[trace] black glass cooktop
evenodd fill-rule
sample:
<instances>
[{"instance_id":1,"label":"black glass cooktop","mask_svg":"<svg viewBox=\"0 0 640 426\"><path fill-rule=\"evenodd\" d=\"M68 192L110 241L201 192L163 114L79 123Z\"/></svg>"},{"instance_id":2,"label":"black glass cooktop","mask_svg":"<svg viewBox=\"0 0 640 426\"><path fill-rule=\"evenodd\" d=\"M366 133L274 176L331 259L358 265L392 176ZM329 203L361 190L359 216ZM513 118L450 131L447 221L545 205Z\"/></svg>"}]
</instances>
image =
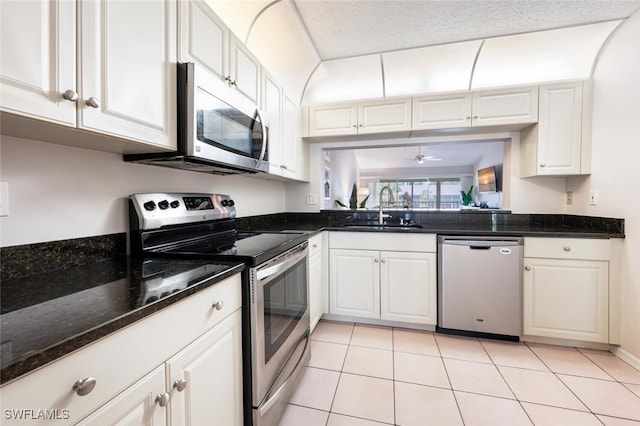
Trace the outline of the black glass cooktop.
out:
<instances>
[{"instance_id":1,"label":"black glass cooktop","mask_svg":"<svg viewBox=\"0 0 640 426\"><path fill-rule=\"evenodd\" d=\"M200 240L192 243L180 244L170 248L163 248L162 253L168 255L182 256L198 258L223 259L233 258L237 260L241 260L252 266L260 264L294 247L307 239L305 233L268 233L240 232L227 239L213 238Z\"/></svg>"}]
</instances>

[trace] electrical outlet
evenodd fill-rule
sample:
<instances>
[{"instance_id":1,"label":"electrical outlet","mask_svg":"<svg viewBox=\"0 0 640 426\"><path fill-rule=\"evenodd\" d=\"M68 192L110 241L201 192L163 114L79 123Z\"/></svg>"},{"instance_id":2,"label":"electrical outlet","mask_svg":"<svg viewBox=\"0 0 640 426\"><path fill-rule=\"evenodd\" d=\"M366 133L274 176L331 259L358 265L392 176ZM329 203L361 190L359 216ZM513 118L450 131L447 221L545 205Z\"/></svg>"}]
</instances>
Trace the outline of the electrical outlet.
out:
<instances>
[{"instance_id":1,"label":"electrical outlet","mask_svg":"<svg viewBox=\"0 0 640 426\"><path fill-rule=\"evenodd\" d=\"M316 198L314 194L307 194L306 197L306 204L309 205L316 205L317 203Z\"/></svg>"},{"instance_id":2,"label":"electrical outlet","mask_svg":"<svg viewBox=\"0 0 640 426\"><path fill-rule=\"evenodd\" d=\"M568 191L567 193L566 191L566 204L568 205L572 205L573 201L573 193L572 191Z\"/></svg>"},{"instance_id":3,"label":"electrical outlet","mask_svg":"<svg viewBox=\"0 0 640 426\"><path fill-rule=\"evenodd\" d=\"M598 204L598 191L596 190L591 190L590 193L590 205L594 206Z\"/></svg>"},{"instance_id":4,"label":"electrical outlet","mask_svg":"<svg viewBox=\"0 0 640 426\"><path fill-rule=\"evenodd\" d=\"M9 201L8 182L0 182L0 216L9 216Z\"/></svg>"}]
</instances>

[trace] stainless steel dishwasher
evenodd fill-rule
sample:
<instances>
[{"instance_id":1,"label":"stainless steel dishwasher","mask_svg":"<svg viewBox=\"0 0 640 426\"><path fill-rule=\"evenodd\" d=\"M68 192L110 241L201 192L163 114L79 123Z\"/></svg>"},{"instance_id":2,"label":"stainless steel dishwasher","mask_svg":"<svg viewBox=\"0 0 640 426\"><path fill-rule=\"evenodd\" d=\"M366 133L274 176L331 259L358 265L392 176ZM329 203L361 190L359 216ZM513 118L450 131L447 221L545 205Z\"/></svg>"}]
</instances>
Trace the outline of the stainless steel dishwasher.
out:
<instances>
[{"instance_id":1,"label":"stainless steel dishwasher","mask_svg":"<svg viewBox=\"0 0 640 426\"><path fill-rule=\"evenodd\" d=\"M483 336L518 341L521 333L522 325L522 302L521 298L522 278L522 259L523 237L481 237L441 236L438 239L438 322L437 331L446 333Z\"/></svg>"}]
</instances>

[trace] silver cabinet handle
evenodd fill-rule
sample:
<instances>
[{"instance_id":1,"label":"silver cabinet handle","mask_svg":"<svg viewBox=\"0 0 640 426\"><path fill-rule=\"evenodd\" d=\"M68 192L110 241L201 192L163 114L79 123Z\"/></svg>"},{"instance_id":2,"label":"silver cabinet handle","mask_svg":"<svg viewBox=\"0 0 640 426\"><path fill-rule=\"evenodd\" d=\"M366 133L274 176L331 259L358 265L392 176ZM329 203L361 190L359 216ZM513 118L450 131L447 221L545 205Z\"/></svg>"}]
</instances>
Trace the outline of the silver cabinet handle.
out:
<instances>
[{"instance_id":1,"label":"silver cabinet handle","mask_svg":"<svg viewBox=\"0 0 640 426\"><path fill-rule=\"evenodd\" d=\"M317 244L313 244L312 247L313 248L317 248L318 247Z\"/></svg>"},{"instance_id":2,"label":"silver cabinet handle","mask_svg":"<svg viewBox=\"0 0 640 426\"><path fill-rule=\"evenodd\" d=\"M86 105L93 108L99 108L100 106L98 99L94 97L89 97L85 102Z\"/></svg>"},{"instance_id":3,"label":"silver cabinet handle","mask_svg":"<svg viewBox=\"0 0 640 426\"><path fill-rule=\"evenodd\" d=\"M77 380L74 384L72 390L79 396L84 396L88 394L93 390L96 385L97 381L96 379L91 377L86 378Z\"/></svg>"},{"instance_id":4,"label":"silver cabinet handle","mask_svg":"<svg viewBox=\"0 0 640 426\"><path fill-rule=\"evenodd\" d=\"M222 300L218 300L213 303L212 308L216 310L221 310L223 308L223 304L224 305Z\"/></svg>"},{"instance_id":5,"label":"silver cabinet handle","mask_svg":"<svg viewBox=\"0 0 640 426\"><path fill-rule=\"evenodd\" d=\"M187 380L183 379L179 379L174 382L173 387L174 388L179 392L182 392L186 387L188 383Z\"/></svg>"},{"instance_id":6,"label":"silver cabinet handle","mask_svg":"<svg viewBox=\"0 0 640 426\"><path fill-rule=\"evenodd\" d=\"M378 263L379 261L378 257L377 259L376 257L374 260L375 263Z\"/></svg>"},{"instance_id":7,"label":"silver cabinet handle","mask_svg":"<svg viewBox=\"0 0 640 426\"><path fill-rule=\"evenodd\" d=\"M170 397L169 393L165 393L167 392L160 394L156 397L155 401L160 407L164 407L168 405L170 398Z\"/></svg>"},{"instance_id":8,"label":"silver cabinet handle","mask_svg":"<svg viewBox=\"0 0 640 426\"><path fill-rule=\"evenodd\" d=\"M571 251L571 247L567 246L563 247L563 249L565 252L569 252Z\"/></svg>"},{"instance_id":9,"label":"silver cabinet handle","mask_svg":"<svg viewBox=\"0 0 640 426\"><path fill-rule=\"evenodd\" d=\"M540 167L544 167L547 165L545 164L540 164Z\"/></svg>"},{"instance_id":10,"label":"silver cabinet handle","mask_svg":"<svg viewBox=\"0 0 640 426\"><path fill-rule=\"evenodd\" d=\"M525 268L523 268L527 271L530 271L531 269L531 267L529 266L525 266Z\"/></svg>"},{"instance_id":11,"label":"silver cabinet handle","mask_svg":"<svg viewBox=\"0 0 640 426\"><path fill-rule=\"evenodd\" d=\"M79 98L78 93L73 90L69 89L62 94L62 97L66 100L73 102L77 102L77 101Z\"/></svg>"},{"instance_id":12,"label":"silver cabinet handle","mask_svg":"<svg viewBox=\"0 0 640 426\"><path fill-rule=\"evenodd\" d=\"M386 260L385 259L381 259L381 263L386 263Z\"/></svg>"}]
</instances>

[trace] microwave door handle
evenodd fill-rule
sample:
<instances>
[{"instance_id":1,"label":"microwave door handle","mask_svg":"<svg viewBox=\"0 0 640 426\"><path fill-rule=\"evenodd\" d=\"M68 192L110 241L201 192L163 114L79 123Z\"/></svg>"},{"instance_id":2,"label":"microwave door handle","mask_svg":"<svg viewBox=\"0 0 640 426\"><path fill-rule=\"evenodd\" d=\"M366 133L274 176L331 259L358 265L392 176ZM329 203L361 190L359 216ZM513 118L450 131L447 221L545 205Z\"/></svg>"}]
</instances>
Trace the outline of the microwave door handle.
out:
<instances>
[{"instance_id":1,"label":"microwave door handle","mask_svg":"<svg viewBox=\"0 0 640 426\"><path fill-rule=\"evenodd\" d=\"M260 156L258 160L256 160L256 168L259 168L264 158L266 152L267 146L267 141L268 137L266 127L259 110L260 109L256 108L256 113L257 117L263 128L263 134L261 152Z\"/></svg>"}]
</instances>

